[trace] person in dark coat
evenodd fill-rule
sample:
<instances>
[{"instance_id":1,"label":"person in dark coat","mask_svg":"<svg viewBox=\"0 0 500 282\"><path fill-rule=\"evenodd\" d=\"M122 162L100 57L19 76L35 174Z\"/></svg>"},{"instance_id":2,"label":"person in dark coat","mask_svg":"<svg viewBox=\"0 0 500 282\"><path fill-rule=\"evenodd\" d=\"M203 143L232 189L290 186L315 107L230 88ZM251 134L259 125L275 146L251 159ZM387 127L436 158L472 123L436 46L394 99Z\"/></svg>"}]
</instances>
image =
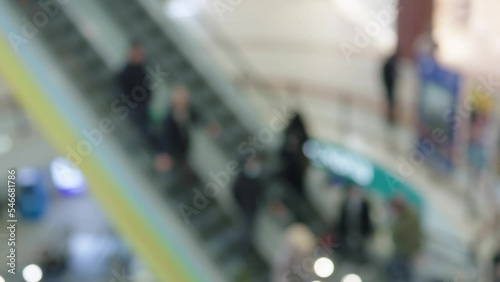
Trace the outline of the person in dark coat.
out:
<instances>
[{"instance_id":1,"label":"person in dark coat","mask_svg":"<svg viewBox=\"0 0 500 282\"><path fill-rule=\"evenodd\" d=\"M262 172L262 165L260 160L256 157L251 159L250 159L244 163L243 168L236 180L233 187L233 193L235 201L242 211L244 221L243 224L243 230L246 241L250 244L254 221L264 189L261 182Z\"/></svg>"},{"instance_id":2,"label":"person in dark coat","mask_svg":"<svg viewBox=\"0 0 500 282\"><path fill-rule=\"evenodd\" d=\"M365 253L365 245L370 236L373 234L373 225L370 216L370 206L361 189L353 184L350 184L347 192L347 196L341 208L336 230L340 245L340 250L343 254L356 259L364 259Z\"/></svg>"},{"instance_id":3,"label":"person in dark coat","mask_svg":"<svg viewBox=\"0 0 500 282\"><path fill-rule=\"evenodd\" d=\"M493 281L496 282L500 282L500 250L497 250L497 251L493 258Z\"/></svg>"},{"instance_id":4,"label":"person in dark coat","mask_svg":"<svg viewBox=\"0 0 500 282\"><path fill-rule=\"evenodd\" d=\"M387 58L383 65L383 71L382 69L383 77L383 81L385 90L387 105L387 120L389 124L394 124L395 122L396 99L395 98L395 84L397 77L397 70L398 54L397 52Z\"/></svg>"},{"instance_id":5,"label":"person in dark coat","mask_svg":"<svg viewBox=\"0 0 500 282\"><path fill-rule=\"evenodd\" d=\"M308 135L305 128L304 123L300 114L296 112L285 131L285 141L281 153L284 165L283 175L302 198L305 196L304 189L304 179L307 168L309 164L308 160L303 151L302 148L304 144L308 139Z\"/></svg>"},{"instance_id":6,"label":"person in dark coat","mask_svg":"<svg viewBox=\"0 0 500 282\"><path fill-rule=\"evenodd\" d=\"M128 61L124 68L120 73L118 77L118 82L120 89L122 92L122 97L126 97L129 102L130 112L132 121L137 127L141 134L147 138L151 138L152 136L149 126L148 109L152 96L150 87L144 83L146 83L147 73L144 64L144 55L141 46L134 44L129 53ZM135 92L145 93L145 96L138 96ZM140 100L133 97L140 97Z\"/></svg>"},{"instance_id":7,"label":"person in dark coat","mask_svg":"<svg viewBox=\"0 0 500 282\"><path fill-rule=\"evenodd\" d=\"M302 116L301 117L300 113L296 112L293 117L290 121L288 126L285 131L285 136L296 136L301 144L305 142L309 139Z\"/></svg>"},{"instance_id":8,"label":"person in dark coat","mask_svg":"<svg viewBox=\"0 0 500 282\"><path fill-rule=\"evenodd\" d=\"M164 121L162 128L161 135L157 144L160 154L157 159L157 167L161 171L169 171L174 165L178 167L185 168L188 166L187 161L191 142L190 133L190 127L198 121L198 116L192 109L190 106L190 95L187 89L183 86L176 86L173 90L171 101L171 107Z\"/></svg>"},{"instance_id":9,"label":"person in dark coat","mask_svg":"<svg viewBox=\"0 0 500 282\"><path fill-rule=\"evenodd\" d=\"M198 121L198 117L194 110L190 106L190 95L187 89L182 86L178 86L173 90L172 102L172 106L165 120L163 127L164 137L162 139L164 151L177 161L181 163L185 161L189 152L190 144L190 139L189 130L190 126Z\"/></svg>"},{"instance_id":10,"label":"person in dark coat","mask_svg":"<svg viewBox=\"0 0 500 282\"><path fill-rule=\"evenodd\" d=\"M157 149L160 152L156 159L156 169L161 172L169 171L174 166L185 169L188 173L187 177L189 178L191 169L188 163L188 156L191 144L190 131L191 126L202 123L202 121L199 116L190 105L190 94L187 88L181 85L177 85L173 90L170 109L163 123L160 136L156 145ZM219 134L221 130L219 124L215 122L207 123L207 133L212 138L216 138Z\"/></svg>"}]
</instances>

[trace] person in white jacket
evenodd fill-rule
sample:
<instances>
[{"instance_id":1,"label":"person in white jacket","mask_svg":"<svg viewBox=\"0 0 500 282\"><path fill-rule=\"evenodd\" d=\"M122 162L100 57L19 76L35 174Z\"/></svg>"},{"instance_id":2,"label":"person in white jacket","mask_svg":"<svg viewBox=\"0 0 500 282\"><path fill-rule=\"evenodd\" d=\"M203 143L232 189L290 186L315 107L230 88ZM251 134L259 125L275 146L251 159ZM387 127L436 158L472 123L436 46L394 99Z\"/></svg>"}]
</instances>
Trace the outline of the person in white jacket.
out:
<instances>
[{"instance_id":1,"label":"person in white jacket","mask_svg":"<svg viewBox=\"0 0 500 282\"><path fill-rule=\"evenodd\" d=\"M314 260L313 254L316 244L315 237L308 227L303 224L298 223L292 225L286 229L283 242L278 251L272 265L272 282L287 282L310 281L315 276L312 267Z\"/></svg>"}]
</instances>

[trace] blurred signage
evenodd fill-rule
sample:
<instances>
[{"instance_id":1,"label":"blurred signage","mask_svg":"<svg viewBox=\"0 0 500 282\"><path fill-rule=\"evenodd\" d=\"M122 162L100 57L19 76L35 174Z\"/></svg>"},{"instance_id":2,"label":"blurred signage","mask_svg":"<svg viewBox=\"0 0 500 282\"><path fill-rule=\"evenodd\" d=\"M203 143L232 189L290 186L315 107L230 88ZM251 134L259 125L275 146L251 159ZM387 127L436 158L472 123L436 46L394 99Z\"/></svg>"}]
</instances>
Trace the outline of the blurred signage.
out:
<instances>
[{"instance_id":1,"label":"blurred signage","mask_svg":"<svg viewBox=\"0 0 500 282\"><path fill-rule=\"evenodd\" d=\"M315 141L308 141L304 146L304 152L307 157L311 159L315 165L327 168L331 171L340 176L351 179L361 186L366 186L373 182L374 174L374 169L372 164L367 160L346 150L337 147L325 145Z\"/></svg>"},{"instance_id":2,"label":"blurred signage","mask_svg":"<svg viewBox=\"0 0 500 282\"><path fill-rule=\"evenodd\" d=\"M463 122L463 118L456 110L459 92L459 75L442 67L431 54L422 54L418 56L417 62L420 79L420 88L418 100L418 140L416 150L420 153L420 157L429 162L437 168L446 171L450 171L453 167L453 151L455 143L455 129ZM432 153L421 152L422 148L429 147L429 141L433 148ZM436 140L436 132L439 132L440 140Z\"/></svg>"},{"instance_id":3,"label":"blurred signage","mask_svg":"<svg viewBox=\"0 0 500 282\"><path fill-rule=\"evenodd\" d=\"M327 170L332 173L351 180L358 185L367 189L372 190L385 197L390 198L396 194L400 194L405 196L407 200L415 206L421 207L423 203L421 197L416 193L414 189L405 184L403 176L396 176L392 173L377 165L365 157L347 149L332 143L321 142L316 140L309 140L304 145L303 149L304 153L310 160L313 165Z\"/></svg>"}]
</instances>

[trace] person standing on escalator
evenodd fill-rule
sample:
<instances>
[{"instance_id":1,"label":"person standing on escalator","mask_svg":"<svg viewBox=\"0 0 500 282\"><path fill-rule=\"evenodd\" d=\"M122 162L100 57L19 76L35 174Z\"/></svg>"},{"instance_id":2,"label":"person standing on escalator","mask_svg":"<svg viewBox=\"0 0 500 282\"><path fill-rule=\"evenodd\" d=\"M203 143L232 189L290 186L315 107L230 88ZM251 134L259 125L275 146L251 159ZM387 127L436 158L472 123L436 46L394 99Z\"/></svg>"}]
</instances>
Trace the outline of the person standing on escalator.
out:
<instances>
[{"instance_id":1,"label":"person standing on escalator","mask_svg":"<svg viewBox=\"0 0 500 282\"><path fill-rule=\"evenodd\" d=\"M240 207L243 219L242 230L245 243L247 243L247 250L251 249L251 241L253 233L254 220L259 208L264 190L262 182L262 174L263 170L261 160L257 157L244 161L243 167L234 184L233 191L234 198L238 206Z\"/></svg>"},{"instance_id":2,"label":"person standing on escalator","mask_svg":"<svg viewBox=\"0 0 500 282\"><path fill-rule=\"evenodd\" d=\"M142 47L139 45L134 43L129 52L128 60L125 66L118 76L118 83L123 95L122 98L133 99L132 103L130 103L130 114L132 122L133 122L146 142L151 144L153 136L150 130L148 111L152 96L151 89L146 85L147 81L147 73L144 64L144 53ZM140 100L136 99L137 95L135 92L141 92Z\"/></svg>"},{"instance_id":3,"label":"person standing on escalator","mask_svg":"<svg viewBox=\"0 0 500 282\"><path fill-rule=\"evenodd\" d=\"M304 180L309 162L302 149L303 145L309 138L301 115L297 111L285 131L285 141L281 151L281 155L284 163L283 176L292 186L302 199L305 196L304 187Z\"/></svg>"},{"instance_id":4,"label":"person standing on escalator","mask_svg":"<svg viewBox=\"0 0 500 282\"><path fill-rule=\"evenodd\" d=\"M156 159L156 170L165 172L170 170L175 167L180 169L186 182L192 181L192 172L188 160L188 155L190 151L191 139L190 134L190 130L192 126L200 122L200 118L197 112L192 107L190 101L190 94L187 88L182 85L177 85L173 90L171 100L171 107L163 123L160 135L158 139L157 147L159 153ZM217 137L220 132L220 126L215 122L207 124L207 133L212 138Z\"/></svg>"},{"instance_id":5,"label":"person standing on escalator","mask_svg":"<svg viewBox=\"0 0 500 282\"><path fill-rule=\"evenodd\" d=\"M371 217L371 208L368 200L362 190L353 183L348 186L346 197L340 211L339 219L336 228L338 239L341 244L339 250L345 257L356 261L363 262L367 259L366 245L370 238L374 232L374 226Z\"/></svg>"},{"instance_id":6,"label":"person standing on escalator","mask_svg":"<svg viewBox=\"0 0 500 282\"><path fill-rule=\"evenodd\" d=\"M392 199L391 203L395 217L393 228L394 255L389 264L389 277L391 282L414 281L414 266L417 261L419 253L421 250L423 238L422 229L420 219L418 212L412 207L400 196L397 196Z\"/></svg>"},{"instance_id":7,"label":"person standing on escalator","mask_svg":"<svg viewBox=\"0 0 500 282\"><path fill-rule=\"evenodd\" d=\"M157 145L160 152L156 161L157 168L161 171L168 171L174 166L182 169L185 173L191 170L188 164L188 155L191 141L190 134L190 129L191 125L198 121L198 115L192 109L190 105L190 94L185 87L179 85L174 88L171 99L171 107L162 125L162 131Z\"/></svg>"}]
</instances>

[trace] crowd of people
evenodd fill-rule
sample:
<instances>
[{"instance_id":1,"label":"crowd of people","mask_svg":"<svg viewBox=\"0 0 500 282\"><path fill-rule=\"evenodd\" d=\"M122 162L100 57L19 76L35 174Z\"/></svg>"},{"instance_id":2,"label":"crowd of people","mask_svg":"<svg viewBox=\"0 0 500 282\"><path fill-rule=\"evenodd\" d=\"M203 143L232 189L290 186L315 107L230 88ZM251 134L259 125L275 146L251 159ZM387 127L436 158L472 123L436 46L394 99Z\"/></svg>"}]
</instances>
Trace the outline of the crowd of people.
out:
<instances>
[{"instance_id":1,"label":"crowd of people","mask_svg":"<svg viewBox=\"0 0 500 282\"><path fill-rule=\"evenodd\" d=\"M191 141L189 130L192 126L203 122L191 105L189 89L182 85L172 87L170 108L163 121L157 128L153 127L147 110L152 102L152 94L149 89L145 98L137 102L137 106L132 111L131 122L137 129L143 143L155 149L157 153L154 165L159 172L179 174L186 186L193 180L193 170L188 160ZM370 260L365 247L377 229L372 220L371 204L362 188L351 182L345 190L345 200L339 210L337 221L331 224L331 231L339 244L338 253L347 260L364 263ZM412 273L412 264L422 245L422 235L418 213L400 197L396 197L391 204L394 212L393 233L395 252L392 260L388 263L387 270L391 281L411 281ZM297 111L284 131L284 140L280 153L277 157L281 159L282 168L278 176L288 183L302 201L308 201L305 177L310 164L302 149L304 144L309 138L303 117ZM255 219L265 189L262 179L264 166L261 157L257 157L241 160L242 170L234 181L232 193L235 202L241 211L242 231L250 249ZM136 87L144 85L147 75L144 64L144 54L140 45L134 45L130 52L128 62L117 78L122 93L131 93ZM395 120L394 86L396 54L384 64L384 80L387 87L388 115L388 122L392 124ZM222 130L218 124L211 123L207 127L210 135L215 136ZM305 224L296 233L307 234Z\"/></svg>"}]
</instances>

